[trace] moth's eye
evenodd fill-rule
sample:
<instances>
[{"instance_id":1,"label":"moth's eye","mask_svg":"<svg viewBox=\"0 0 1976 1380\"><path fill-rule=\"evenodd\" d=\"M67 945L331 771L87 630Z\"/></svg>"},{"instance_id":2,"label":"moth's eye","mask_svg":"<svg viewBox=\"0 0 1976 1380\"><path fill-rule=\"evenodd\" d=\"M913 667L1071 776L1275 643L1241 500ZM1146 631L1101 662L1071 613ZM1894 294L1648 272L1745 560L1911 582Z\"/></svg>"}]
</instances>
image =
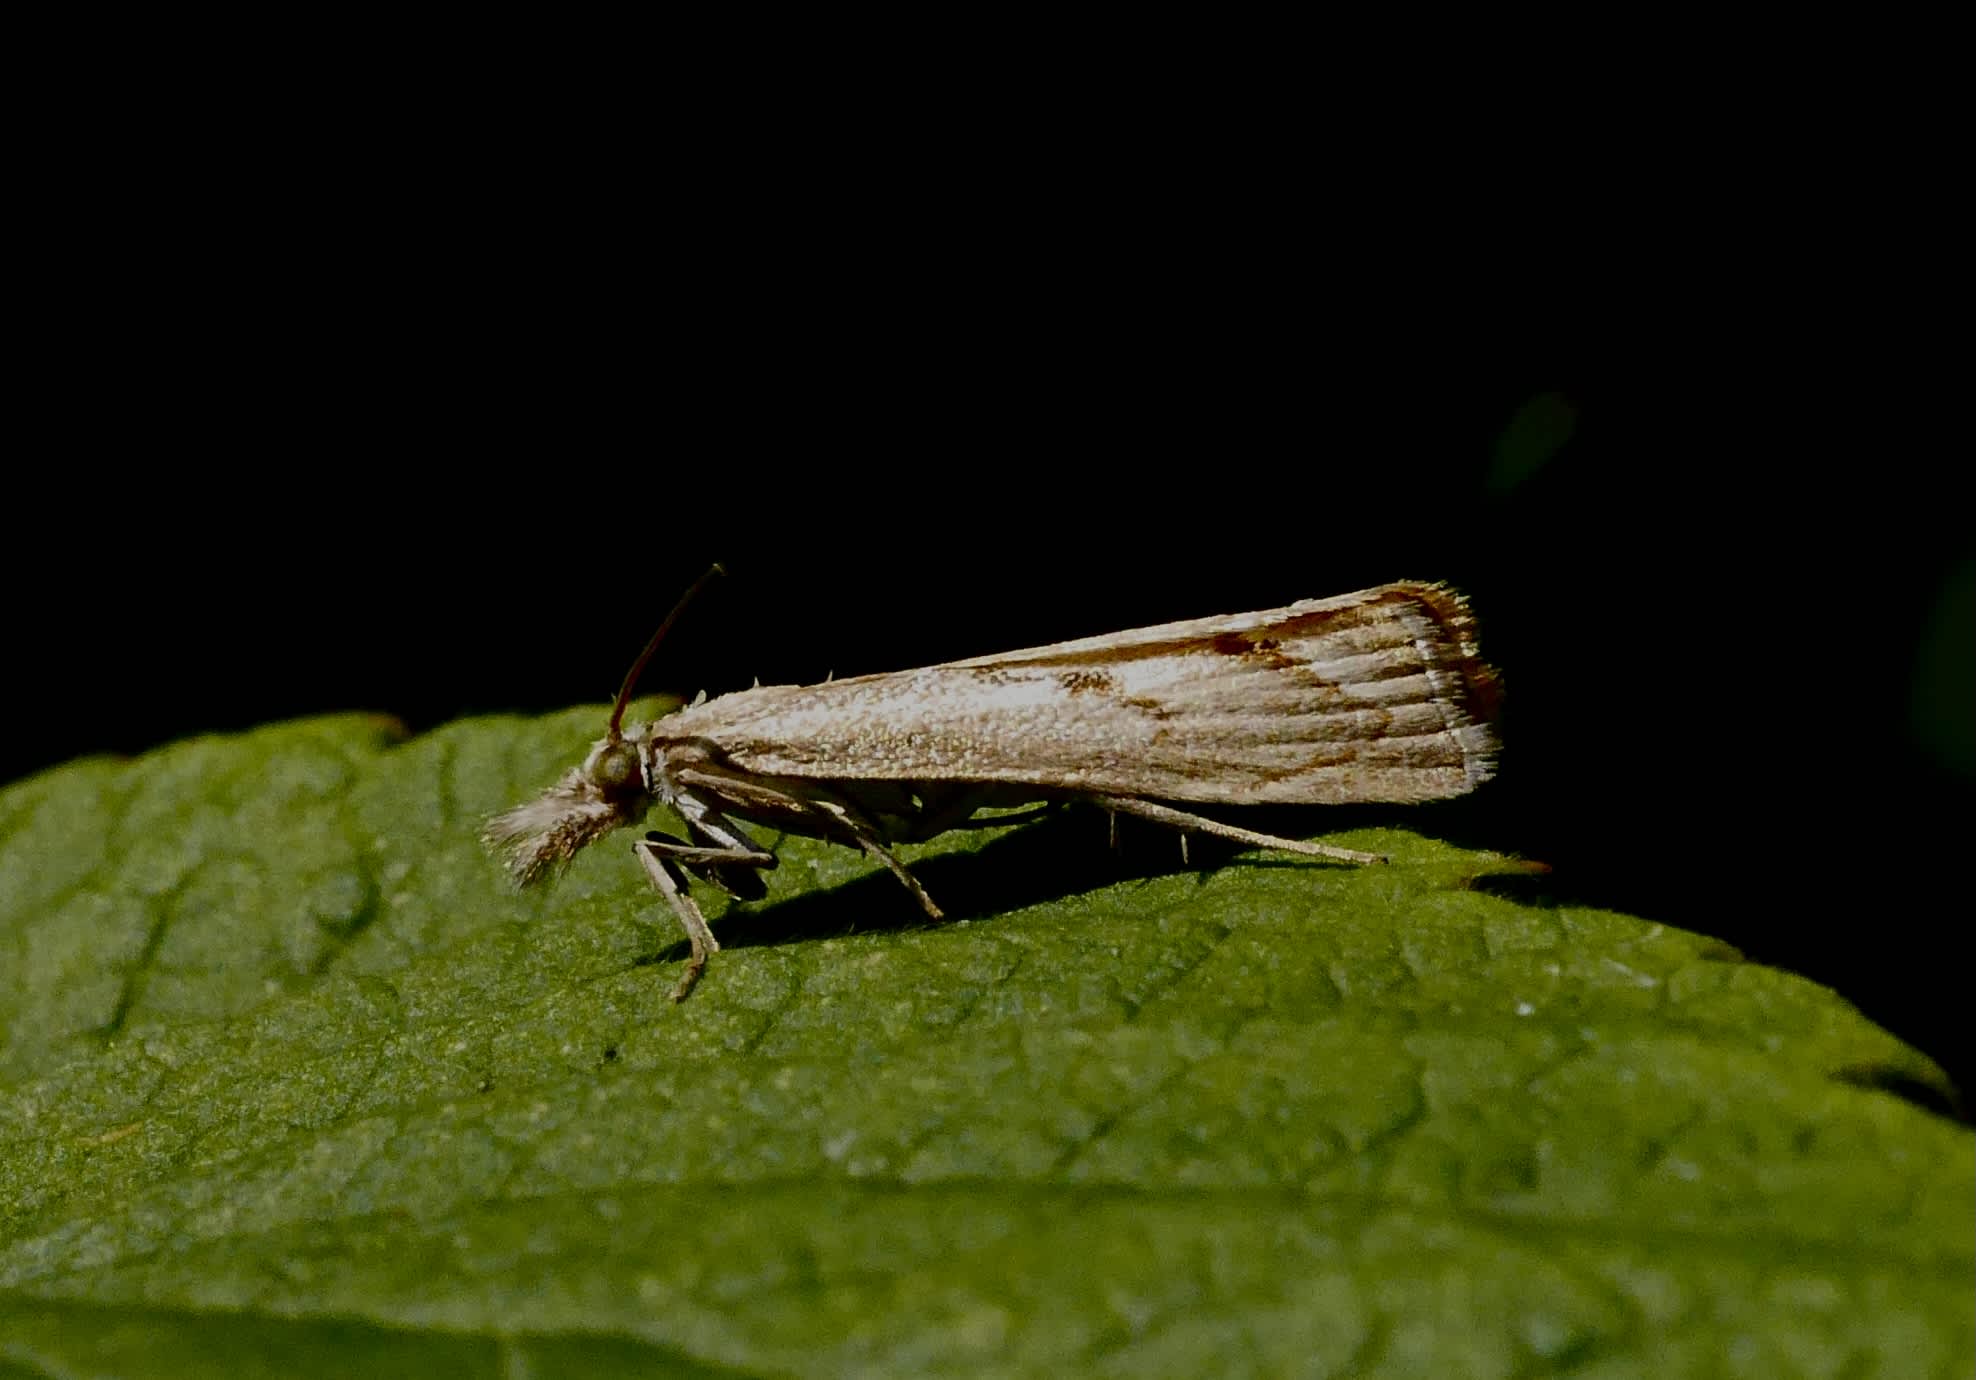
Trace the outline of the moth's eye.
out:
<instances>
[{"instance_id":1,"label":"moth's eye","mask_svg":"<svg viewBox=\"0 0 1976 1380\"><path fill-rule=\"evenodd\" d=\"M608 796L643 790L643 781L637 749L627 744L619 744L608 749L599 758L592 773L592 778L597 787Z\"/></svg>"}]
</instances>

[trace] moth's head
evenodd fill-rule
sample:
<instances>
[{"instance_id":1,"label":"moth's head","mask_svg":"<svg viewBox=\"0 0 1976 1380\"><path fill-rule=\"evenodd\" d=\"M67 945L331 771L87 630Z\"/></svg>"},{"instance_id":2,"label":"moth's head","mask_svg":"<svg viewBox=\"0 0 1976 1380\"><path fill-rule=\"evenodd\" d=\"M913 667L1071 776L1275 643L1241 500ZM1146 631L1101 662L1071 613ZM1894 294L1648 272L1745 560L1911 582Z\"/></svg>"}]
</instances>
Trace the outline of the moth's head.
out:
<instances>
[{"instance_id":1,"label":"moth's head","mask_svg":"<svg viewBox=\"0 0 1976 1380\"><path fill-rule=\"evenodd\" d=\"M545 879L568 864L585 846L612 830L641 821L653 800L644 777L638 738L612 733L595 744L584 762L534 800L491 818L483 831L483 843L499 854L516 885L525 887Z\"/></svg>"}]
</instances>

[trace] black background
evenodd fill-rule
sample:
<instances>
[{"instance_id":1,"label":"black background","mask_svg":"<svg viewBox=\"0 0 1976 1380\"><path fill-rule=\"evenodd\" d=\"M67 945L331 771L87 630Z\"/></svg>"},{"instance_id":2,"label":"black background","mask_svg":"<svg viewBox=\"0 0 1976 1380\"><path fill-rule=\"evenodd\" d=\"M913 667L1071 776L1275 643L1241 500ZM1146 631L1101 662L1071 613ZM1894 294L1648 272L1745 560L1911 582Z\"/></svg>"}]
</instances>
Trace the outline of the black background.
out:
<instances>
[{"instance_id":1,"label":"black background","mask_svg":"<svg viewBox=\"0 0 1976 1380\"><path fill-rule=\"evenodd\" d=\"M1470 800L1388 820L1552 863L1539 894L1691 927L1834 986L1966 1080L1963 858L1971 812L1971 546L1964 506L1968 448L1928 434L1918 419L1943 384L1901 341L1881 283L1805 286L1811 250L1779 245L1763 268L1744 242L1652 233L1585 257L1568 218L1510 255L1409 216L1388 225L1232 183L998 191L908 168L843 187L819 171L746 201L661 195L592 162L563 181L537 161L525 196L483 167L455 176L414 160L321 183L249 167L136 189L145 229L81 222L42 283L61 308L38 318L29 428L6 506L11 720L0 775L316 711L378 709L420 731L464 714L604 701L659 615L712 558L730 570L684 621L646 688L691 692L877 671L1417 577L1465 589L1507 686L1502 777Z\"/></svg>"}]
</instances>

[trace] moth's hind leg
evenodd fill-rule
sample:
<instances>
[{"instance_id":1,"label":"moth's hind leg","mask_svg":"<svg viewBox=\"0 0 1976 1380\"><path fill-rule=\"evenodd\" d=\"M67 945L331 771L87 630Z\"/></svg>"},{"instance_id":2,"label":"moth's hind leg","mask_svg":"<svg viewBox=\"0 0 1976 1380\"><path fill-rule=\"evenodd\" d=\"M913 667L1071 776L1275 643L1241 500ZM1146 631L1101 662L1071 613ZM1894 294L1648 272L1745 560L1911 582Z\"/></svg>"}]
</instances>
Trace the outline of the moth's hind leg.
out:
<instances>
[{"instance_id":1,"label":"moth's hind leg","mask_svg":"<svg viewBox=\"0 0 1976 1380\"><path fill-rule=\"evenodd\" d=\"M1286 851L1360 865L1385 863L1389 860L1383 855L1347 849L1325 844L1283 838L1245 829L1167 806L1131 797L1093 794L1086 798L1108 810L1138 816L1185 831L1194 831L1257 847Z\"/></svg>"}]
</instances>

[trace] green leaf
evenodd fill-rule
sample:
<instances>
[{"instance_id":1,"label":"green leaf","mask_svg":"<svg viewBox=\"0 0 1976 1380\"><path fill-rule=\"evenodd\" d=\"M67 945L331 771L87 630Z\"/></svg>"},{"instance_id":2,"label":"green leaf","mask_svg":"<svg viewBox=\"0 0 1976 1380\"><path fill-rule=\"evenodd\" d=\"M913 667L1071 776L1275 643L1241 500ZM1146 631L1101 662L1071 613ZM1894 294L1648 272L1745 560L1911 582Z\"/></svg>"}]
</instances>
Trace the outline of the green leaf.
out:
<instances>
[{"instance_id":1,"label":"green leaf","mask_svg":"<svg viewBox=\"0 0 1976 1380\"><path fill-rule=\"evenodd\" d=\"M952 836L910 853L952 922L928 925L896 883L848 851L789 840L768 901L715 920L726 945L689 1003L667 1000L685 946L621 840L592 848L554 889L514 895L475 842L480 817L546 785L599 729L594 708L535 721L471 721L401 744L379 721L342 717L178 744L133 762L85 761L0 792L0 1376L743 1374L1969 1375L1976 1148L1969 1131L1884 1091L1941 1075L1828 991L1687 933L1605 912L1521 905L1474 884L1505 864L1400 833L1361 831L1336 841L1391 852L1392 866L1354 871L1250 852L1205 869L1132 875L1078 819Z\"/></svg>"}]
</instances>

